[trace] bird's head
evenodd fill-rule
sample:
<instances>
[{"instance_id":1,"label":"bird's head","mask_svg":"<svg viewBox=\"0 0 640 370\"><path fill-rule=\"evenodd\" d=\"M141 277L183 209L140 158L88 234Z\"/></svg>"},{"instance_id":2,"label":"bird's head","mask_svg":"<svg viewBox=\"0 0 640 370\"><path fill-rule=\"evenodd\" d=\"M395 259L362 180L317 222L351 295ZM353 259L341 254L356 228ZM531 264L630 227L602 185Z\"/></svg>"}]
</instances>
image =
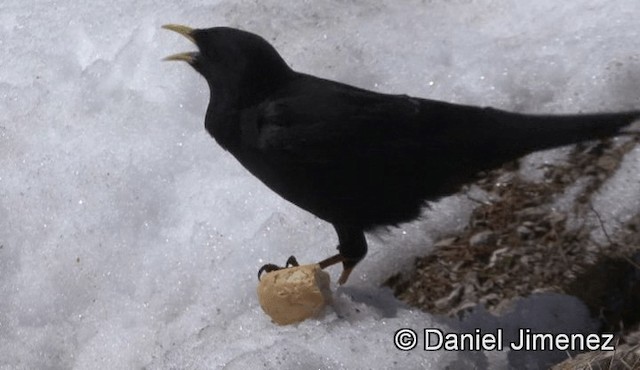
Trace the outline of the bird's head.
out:
<instances>
[{"instance_id":1,"label":"bird's head","mask_svg":"<svg viewBox=\"0 0 640 370\"><path fill-rule=\"evenodd\" d=\"M187 62L206 79L213 95L227 94L226 98L238 99L240 104L250 104L261 98L293 75L294 73L273 47L261 37L252 33L227 27L217 27L205 29L194 29L183 25L167 24L163 28L176 32L186 37L198 47L199 51L175 54L165 58L164 60Z\"/></svg>"}]
</instances>

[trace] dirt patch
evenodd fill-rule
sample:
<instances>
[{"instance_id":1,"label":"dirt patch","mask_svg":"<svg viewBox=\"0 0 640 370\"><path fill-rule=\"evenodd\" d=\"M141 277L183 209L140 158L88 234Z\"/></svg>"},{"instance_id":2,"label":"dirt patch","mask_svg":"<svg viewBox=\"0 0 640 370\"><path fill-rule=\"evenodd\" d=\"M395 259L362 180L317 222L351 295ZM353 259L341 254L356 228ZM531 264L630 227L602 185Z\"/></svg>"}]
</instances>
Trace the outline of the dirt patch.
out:
<instances>
[{"instance_id":1,"label":"dirt patch","mask_svg":"<svg viewBox=\"0 0 640 370\"><path fill-rule=\"evenodd\" d=\"M415 269L409 274L397 274L384 283L392 288L399 299L430 313L456 315L480 303L490 310L499 311L501 307L516 298L542 291L549 291L574 295L586 302L594 317L601 318L603 331L625 334L638 327L640 320L640 214L613 235L604 230L608 242L603 245L592 240L592 230L604 227L600 214L591 204L592 196L618 168L622 158L638 143L637 139L618 142L610 141L579 145L573 149L565 163L546 167L543 180L537 183L524 180L515 170L517 166L514 162L487 174L476 184L490 195L491 202L480 202L464 231L438 241L432 253L415 261ZM567 194L569 188L574 190L570 206L560 211L556 206L557 200ZM585 222L595 218L601 222Z\"/></svg>"}]
</instances>

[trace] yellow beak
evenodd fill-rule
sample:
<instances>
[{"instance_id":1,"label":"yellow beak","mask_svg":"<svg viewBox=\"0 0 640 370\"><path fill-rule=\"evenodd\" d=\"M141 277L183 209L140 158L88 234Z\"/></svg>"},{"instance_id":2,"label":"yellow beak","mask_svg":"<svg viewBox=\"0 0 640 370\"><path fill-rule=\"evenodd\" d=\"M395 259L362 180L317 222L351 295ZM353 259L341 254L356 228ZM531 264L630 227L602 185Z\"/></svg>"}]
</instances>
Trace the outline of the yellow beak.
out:
<instances>
[{"instance_id":1,"label":"yellow beak","mask_svg":"<svg viewBox=\"0 0 640 370\"><path fill-rule=\"evenodd\" d=\"M178 33L189 39L190 41L195 43L195 41L192 35L193 29L187 26L174 24L167 24L162 26L163 29L165 29L173 31Z\"/></svg>"},{"instance_id":2,"label":"yellow beak","mask_svg":"<svg viewBox=\"0 0 640 370\"><path fill-rule=\"evenodd\" d=\"M195 59L198 54L197 52L185 52L183 53L179 53L168 56L162 59L164 61L184 61L188 63L192 63Z\"/></svg>"},{"instance_id":3,"label":"yellow beak","mask_svg":"<svg viewBox=\"0 0 640 370\"><path fill-rule=\"evenodd\" d=\"M162 26L162 28L176 32L182 35L194 43L196 43L192 35L194 30L188 26L173 24L167 24ZM184 52L182 53L174 54L167 57L163 58L163 61L184 61L188 63L192 63L195 59L198 54L197 52Z\"/></svg>"}]
</instances>

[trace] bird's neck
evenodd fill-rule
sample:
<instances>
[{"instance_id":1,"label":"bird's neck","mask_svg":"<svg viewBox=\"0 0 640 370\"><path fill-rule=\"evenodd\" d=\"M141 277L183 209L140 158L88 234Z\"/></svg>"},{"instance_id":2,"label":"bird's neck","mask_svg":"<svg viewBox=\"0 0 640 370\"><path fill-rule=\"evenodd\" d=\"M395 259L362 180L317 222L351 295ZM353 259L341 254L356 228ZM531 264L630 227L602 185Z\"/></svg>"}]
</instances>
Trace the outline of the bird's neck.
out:
<instances>
[{"instance_id":1,"label":"bird's neck","mask_svg":"<svg viewBox=\"0 0 640 370\"><path fill-rule=\"evenodd\" d=\"M212 94L209 103L205 119L205 127L209 134L227 151L233 151L240 143L240 129L238 121L239 111L237 103L227 100L221 96L217 96Z\"/></svg>"},{"instance_id":2,"label":"bird's neck","mask_svg":"<svg viewBox=\"0 0 640 370\"><path fill-rule=\"evenodd\" d=\"M232 152L241 146L241 137L240 116L243 111L262 102L282 86L290 82L296 75L293 71L288 70L275 78L267 77L257 78L248 85L234 80L230 83L226 81L212 81L208 79L210 91L210 99L205 120L205 127L212 137L226 150Z\"/></svg>"}]
</instances>

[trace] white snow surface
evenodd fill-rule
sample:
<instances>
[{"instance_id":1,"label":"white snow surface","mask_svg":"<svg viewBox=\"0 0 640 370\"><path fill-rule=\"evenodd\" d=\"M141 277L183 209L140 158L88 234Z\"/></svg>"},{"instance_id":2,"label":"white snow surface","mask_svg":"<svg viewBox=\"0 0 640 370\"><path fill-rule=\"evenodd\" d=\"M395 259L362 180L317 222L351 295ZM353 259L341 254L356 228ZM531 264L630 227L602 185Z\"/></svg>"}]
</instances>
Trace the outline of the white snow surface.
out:
<instances>
[{"instance_id":1,"label":"white snow surface","mask_svg":"<svg viewBox=\"0 0 640 370\"><path fill-rule=\"evenodd\" d=\"M550 331L587 332L596 330L583 305L573 298L554 295L533 295L499 318L479 310L465 320L447 320L404 306L379 284L393 273L410 267L414 257L423 254L438 237L462 228L474 204L463 193L435 202L420 221L368 236L370 251L322 317L289 327L277 327L261 312L255 293L257 268L267 262L283 263L293 253L304 263L315 262L335 253L336 237L331 226L282 199L249 174L204 131L203 120L209 96L205 81L185 64L161 62L161 57L194 48L185 38L159 28L164 23L181 23L196 27L231 26L258 33L274 44L294 69L378 91L528 112L562 113L640 109L640 3L636 0L531 1L411 0L364 1L222 0L76 2L69 0L2 0L0 7L0 308L0 368L101 369L334 368L357 369L382 368L540 368L567 355L561 353L451 352L415 350L404 352L394 348L393 335L399 328L433 328L461 332L529 327ZM638 212L640 155L634 150L595 201L613 227ZM533 164L555 159L558 151L533 156ZM338 267L328 271L337 279Z\"/></svg>"}]
</instances>

